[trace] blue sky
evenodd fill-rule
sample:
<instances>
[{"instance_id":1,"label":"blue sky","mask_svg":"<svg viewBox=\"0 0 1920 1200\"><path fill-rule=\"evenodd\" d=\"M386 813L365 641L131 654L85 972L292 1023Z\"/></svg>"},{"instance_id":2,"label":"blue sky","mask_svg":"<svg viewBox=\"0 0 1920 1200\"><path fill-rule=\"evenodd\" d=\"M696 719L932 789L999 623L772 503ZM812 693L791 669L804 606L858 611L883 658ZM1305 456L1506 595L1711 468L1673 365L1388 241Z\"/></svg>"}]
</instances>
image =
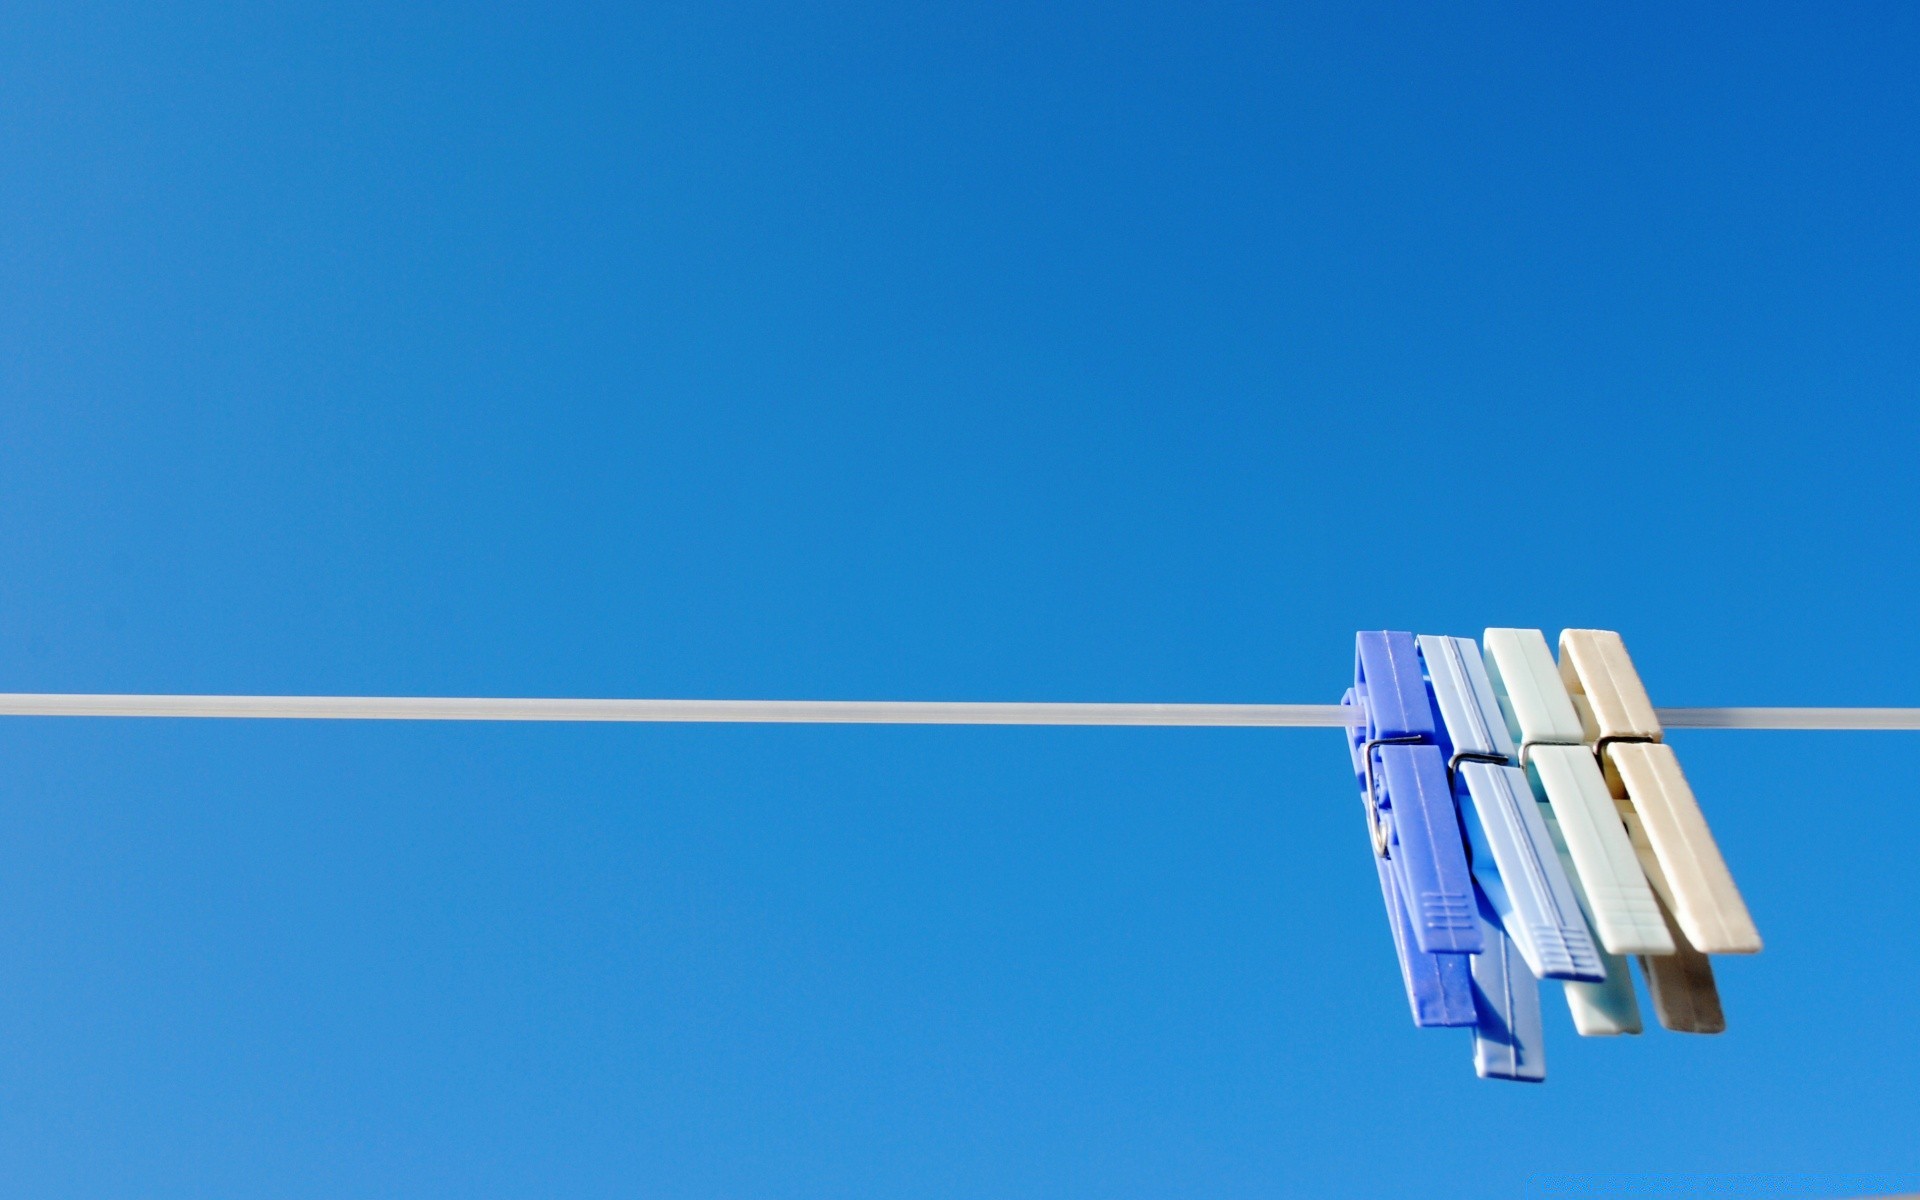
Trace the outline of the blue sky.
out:
<instances>
[{"instance_id":1,"label":"blue sky","mask_svg":"<svg viewBox=\"0 0 1920 1200\"><path fill-rule=\"evenodd\" d=\"M1341 694L1357 628L1618 627L1662 704L1920 703L1913 601L1920 295L1920 19L1910 7L1038 5L11 5L0 17L0 661L7 690L1314 702ZM1677 732L1678 747L1769 946L1721 969L1729 1033L1583 1042L1549 995L1549 1083L1534 1089L1475 1081L1466 1036L1410 1028L1341 738L1333 731L553 727L7 720L0 722L0 1179L33 1196L949 1197L1514 1195L1556 1172L1919 1172L1911 737Z\"/></svg>"}]
</instances>

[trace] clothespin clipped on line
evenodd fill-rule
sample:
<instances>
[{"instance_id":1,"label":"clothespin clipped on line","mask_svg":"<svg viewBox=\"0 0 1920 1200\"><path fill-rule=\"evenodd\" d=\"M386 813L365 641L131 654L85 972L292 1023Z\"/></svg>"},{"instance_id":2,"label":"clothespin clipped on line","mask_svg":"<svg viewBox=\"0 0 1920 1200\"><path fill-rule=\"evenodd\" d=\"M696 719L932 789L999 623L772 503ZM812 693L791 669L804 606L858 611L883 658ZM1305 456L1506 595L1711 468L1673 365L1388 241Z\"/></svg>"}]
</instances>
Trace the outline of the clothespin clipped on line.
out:
<instances>
[{"instance_id":1,"label":"clothespin clipped on line","mask_svg":"<svg viewBox=\"0 0 1920 1200\"><path fill-rule=\"evenodd\" d=\"M1658 870L1648 869L1647 875L1692 947L1704 953L1747 954L1761 950L1761 939L1671 748L1662 743L1662 728L1619 634L1607 630L1566 630L1560 637L1562 679L1577 701L1587 736L1617 805L1637 820Z\"/></svg>"},{"instance_id":2,"label":"clothespin clipped on line","mask_svg":"<svg viewBox=\"0 0 1920 1200\"><path fill-rule=\"evenodd\" d=\"M1349 726L1349 743L1390 926L1415 1024L1422 1027L1468 1027L1476 1024L1468 957L1484 948L1470 873L1413 636L1403 632L1363 632L1356 636L1355 682L1342 702L1365 712L1365 723Z\"/></svg>"},{"instance_id":3,"label":"clothespin clipped on line","mask_svg":"<svg viewBox=\"0 0 1920 1200\"><path fill-rule=\"evenodd\" d=\"M1725 1019L1708 953L1755 953L1762 947L1760 938L1671 748L1659 740L1663 733L1644 688L1617 632L1569 629L1562 632L1560 666L1621 817L1676 946L1673 955L1642 955L1640 962L1658 1020L1669 1030L1707 1034L1723 1032Z\"/></svg>"},{"instance_id":4,"label":"clothespin clipped on line","mask_svg":"<svg viewBox=\"0 0 1920 1200\"><path fill-rule=\"evenodd\" d=\"M1682 1032L1719 1033L1725 1024L1703 940L1725 952L1754 952L1760 942L1703 819L1616 633L1568 630L1557 666L1539 630L1489 629L1484 660L1472 640L1386 632L1358 634L1355 687L1348 692L1350 749L1366 809L1392 932L1417 1026L1474 1025L1476 1072L1483 1077L1539 1082L1546 1072L1536 978L1561 978L1577 1030L1590 1036L1641 1032L1642 1024L1624 954L1638 954L1660 1024ZM1462 950L1452 903L1434 905L1423 884L1449 878L1457 839L1441 838L1450 806L1463 839L1481 949ZM1428 707L1422 714L1413 702L1407 651L1410 643ZM1445 806L1435 802L1435 753L1445 771ZM1469 987L1463 1004L1460 965L1464 959ZM1438 949L1444 927L1454 948Z\"/></svg>"}]
</instances>

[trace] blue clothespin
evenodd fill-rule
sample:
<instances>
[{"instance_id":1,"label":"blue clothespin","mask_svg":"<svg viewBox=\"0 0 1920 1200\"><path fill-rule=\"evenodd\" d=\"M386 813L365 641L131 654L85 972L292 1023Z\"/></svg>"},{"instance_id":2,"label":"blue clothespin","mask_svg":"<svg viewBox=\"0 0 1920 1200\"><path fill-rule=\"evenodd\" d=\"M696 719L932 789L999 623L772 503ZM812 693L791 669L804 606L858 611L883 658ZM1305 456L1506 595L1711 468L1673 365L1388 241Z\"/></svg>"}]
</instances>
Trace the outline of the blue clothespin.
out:
<instances>
[{"instance_id":1,"label":"blue clothespin","mask_svg":"<svg viewBox=\"0 0 1920 1200\"><path fill-rule=\"evenodd\" d=\"M1350 746L1371 834L1385 902L1416 1025L1425 1026L1473 1026L1476 1022L1467 956L1485 948L1459 823L1413 636L1402 632L1362 632L1357 637L1355 686L1343 700L1366 711L1365 723L1349 728Z\"/></svg>"},{"instance_id":2,"label":"blue clothespin","mask_svg":"<svg viewBox=\"0 0 1920 1200\"><path fill-rule=\"evenodd\" d=\"M1470 639L1424 635L1416 640L1433 702L1440 715L1440 740L1473 853L1471 872L1534 976L1597 983L1606 980L1606 970L1526 777L1514 761L1515 750L1477 645Z\"/></svg>"},{"instance_id":3,"label":"blue clothespin","mask_svg":"<svg viewBox=\"0 0 1920 1200\"><path fill-rule=\"evenodd\" d=\"M1469 966L1470 954L1427 954L1416 945L1412 922L1388 858L1376 853L1375 862L1396 952L1416 1027L1475 1027L1477 1019ZM1367 786L1364 751L1365 731L1364 727L1348 729L1356 780L1364 793ZM1350 689L1343 698L1343 704L1358 705L1358 691Z\"/></svg>"}]
</instances>

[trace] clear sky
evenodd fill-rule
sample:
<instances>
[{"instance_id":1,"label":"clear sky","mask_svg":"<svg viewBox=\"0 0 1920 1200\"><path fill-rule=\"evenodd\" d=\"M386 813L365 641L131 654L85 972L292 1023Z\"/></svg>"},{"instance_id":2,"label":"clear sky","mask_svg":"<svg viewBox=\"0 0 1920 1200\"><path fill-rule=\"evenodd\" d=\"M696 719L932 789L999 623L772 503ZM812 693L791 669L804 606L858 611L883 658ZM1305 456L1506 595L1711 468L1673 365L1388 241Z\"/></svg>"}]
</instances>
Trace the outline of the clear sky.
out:
<instances>
[{"instance_id":1,"label":"clear sky","mask_svg":"<svg viewBox=\"0 0 1920 1200\"><path fill-rule=\"evenodd\" d=\"M0 15L0 677L6 690L1311 702L1339 697L1358 627L1476 635L1486 625L1618 627L1663 704L1920 704L1914 527L1920 362L1920 17L1911 6L1034 4L767 5L763 4L9 4ZM0 1180L31 1197L1514 1197L1537 1171L1920 1172L1920 955L1912 735L1677 733L1673 735L1769 947L1721 969L1729 1033L1581 1041L1551 992L1545 1087L1477 1082L1466 1035L1410 1027L1344 749L1335 731L570 727L0 719Z\"/></svg>"}]
</instances>

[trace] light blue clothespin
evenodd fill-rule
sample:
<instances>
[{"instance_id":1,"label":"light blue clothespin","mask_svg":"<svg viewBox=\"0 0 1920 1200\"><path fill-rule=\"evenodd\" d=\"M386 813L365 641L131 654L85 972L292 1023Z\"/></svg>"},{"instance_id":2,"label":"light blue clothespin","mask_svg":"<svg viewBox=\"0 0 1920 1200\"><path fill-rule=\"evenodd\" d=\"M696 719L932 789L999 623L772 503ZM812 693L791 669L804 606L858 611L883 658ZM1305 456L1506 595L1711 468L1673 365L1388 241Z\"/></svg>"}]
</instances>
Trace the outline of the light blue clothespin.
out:
<instances>
[{"instance_id":1,"label":"light blue clothespin","mask_svg":"<svg viewBox=\"0 0 1920 1200\"><path fill-rule=\"evenodd\" d=\"M1472 871L1478 885L1535 977L1602 983L1607 976L1585 918L1524 772L1514 764L1514 747L1477 647L1472 639L1423 635L1416 640L1434 705L1440 713L1442 742L1472 851Z\"/></svg>"}]
</instances>

